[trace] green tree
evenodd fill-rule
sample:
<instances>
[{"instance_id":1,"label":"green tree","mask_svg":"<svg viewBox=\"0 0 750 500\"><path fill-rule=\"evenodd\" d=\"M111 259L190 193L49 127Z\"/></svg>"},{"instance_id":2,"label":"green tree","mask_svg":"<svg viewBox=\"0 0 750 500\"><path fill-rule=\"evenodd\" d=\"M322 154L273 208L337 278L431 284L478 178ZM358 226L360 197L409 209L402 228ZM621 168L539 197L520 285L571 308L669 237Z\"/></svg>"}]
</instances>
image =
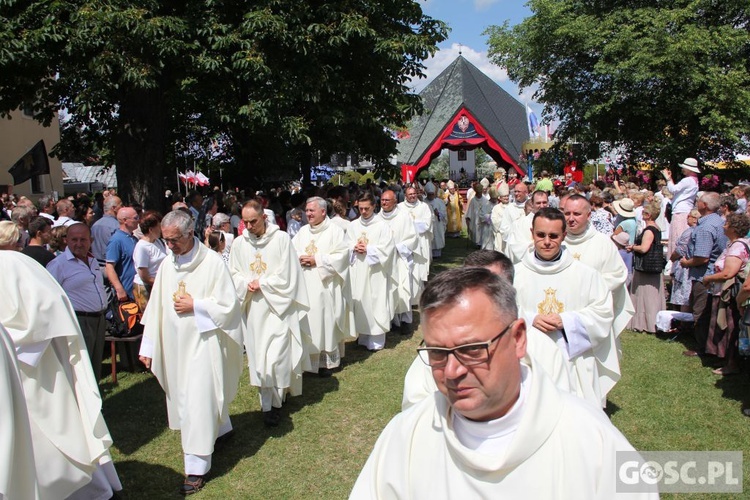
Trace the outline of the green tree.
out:
<instances>
[{"instance_id":1,"label":"green tree","mask_svg":"<svg viewBox=\"0 0 750 500\"><path fill-rule=\"evenodd\" d=\"M165 166L187 157L200 158L217 138L223 138L221 155L235 163L237 176L260 179L266 171L276 175L284 169L309 171L313 150L326 153L345 151L384 160L396 147L385 126L389 124L402 125L421 102L408 92L409 80L423 76L423 62L446 36L445 24L423 15L419 2L411 0L376 1L322 0L199 1L115 0L104 3L87 0L36 1L0 0L0 114L22 106L34 106L36 119L48 123L56 110L64 108L73 116L70 124L96 151L113 151L110 160L118 165L118 184L124 197L153 207L160 199Z\"/></svg>"},{"instance_id":2,"label":"green tree","mask_svg":"<svg viewBox=\"0 0 750 500\"><path fill-rule=\"evenodd\" d=\"M560 119L556 140L574 139L586 143L608 142L615 147L624 147L632 162L647 159L673 164L687 156L698 156L706 160L724 158L748 149L747 134L750 121L750 75L748 62L750 53L750 12L745 1L730 0L725 2L672 0L655 2L638 0L607 0L591 2L572 0L531 0L528 5L533 14L517 26L493 26L488 29L490 58L496 64L506 67L510 78L522 87L537 87L534 97L545 105L545 114Z\"/></svg>"}]
</instances>

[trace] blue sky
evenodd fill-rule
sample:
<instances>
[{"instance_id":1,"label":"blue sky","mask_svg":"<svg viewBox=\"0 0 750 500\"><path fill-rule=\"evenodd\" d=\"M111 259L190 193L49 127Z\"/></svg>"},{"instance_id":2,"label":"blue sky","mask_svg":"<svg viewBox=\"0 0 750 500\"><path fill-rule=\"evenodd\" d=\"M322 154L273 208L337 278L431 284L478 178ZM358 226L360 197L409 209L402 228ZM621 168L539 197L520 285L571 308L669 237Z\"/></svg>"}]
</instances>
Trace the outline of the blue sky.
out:
<instances>
[{"instance_id":1,"label":"blue sky","mask_svg":"<svg viewBox=\"0 0 750 500\"><path fill-rule=\"evenodd\" d=\"M422 89L457 57L460 50L465 58L480 69L513 96L523 103L527 102L540 118L542 106L531 101L532 89L526 88L522 94L516 85L509 80L504 69L490 63L487 57L487 37L482 34L489 25L501 25L507 20L513 25L517 24L532 13L525 5L527 0L418 0L422 5L423 10L426 15L446 22L451 29L447 40L439 45L439 52L425 62L428 78L415 82L415 87L418 91Z\"/></svg>"}]
</instances>

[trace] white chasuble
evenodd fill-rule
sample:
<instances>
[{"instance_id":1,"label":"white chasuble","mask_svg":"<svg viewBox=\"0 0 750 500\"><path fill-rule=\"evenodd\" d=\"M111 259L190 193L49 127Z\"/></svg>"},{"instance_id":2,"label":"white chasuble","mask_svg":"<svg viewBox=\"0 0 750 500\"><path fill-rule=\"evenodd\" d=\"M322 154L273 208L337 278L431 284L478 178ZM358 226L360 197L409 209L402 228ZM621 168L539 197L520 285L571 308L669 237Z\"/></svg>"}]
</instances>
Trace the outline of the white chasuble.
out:
<instances>
[{"instance_id":1,"label":"white chasuble","mask_svg":"<svg viewBox=\"0 0 750 500\"><path fill-rule=\"evenodd\" d=\"M517 220L525 216L525 202L517 203L513 202L506 205L502 215L502 219L500 223L500 231L503 240L507 242L510 235L513 223Z\"/></svg>"},{"instance_id":2,"label":"white chasuble","mask_svg":"<svg viewBox=\"0 0 750 500\"><path fill-rule=\"evenodd\" d=\"M480 239L477 243L483 250L494 250L494 233L491 219L491 215L494 204L488 199L484 197L478 197L478 208L477 221L479 230L478 231Z\"/></svg>"},{"instance_id":3,"label":"white chasuble","mask_svg":"<svg viewBox=\"0 0 750 500\"><path fill-rule=\"evenodd\" d=\"M432 226L433 214L429 206L419 200L413 204L405 201L398 204L399 208L407 210L411 216L419 237L419 246L414 255L414 273L418 282L426 282L429 276L429 272L432 256L431 248L433 227ZM418 293L421 294L421 288Z\"/></svg>"},{"instance_id":4,"label":"white chasuble","mask_svg":"<svg viewBox=\"0 0 750 500\"><path fill-rule=\"evenodd\" d=\"M492 208L491 219L493 230L495 246L495 250L502 253L505 253L505 245L503 235L501 231L501 225L504 212L508 204L499 202Z\"/></svg>"},{"instance_id":5,"label":"white chasuble","mask_svg":"<svg viewBox=\"0 0 750 500\"><path fill-rule=\"evenodd\" d=\"M393 287L393 294L394 314L410 313L412 302L421 283L417 282L413 271L414 265L414 252L418 251L420 240L413 221L408 212L398 205L390 213L382 210L374 217L379 217L390 229L392 233L396 250L394 257L393 273L397 286Z\"/></svg>"},{"instance_id":6,"label":"white chasuble","mask_svg":"<svg viewBox=\"0 0 750 500\"><path fill-rule=\"evenodd\" d=\"M613 331L617 337L626 327L635 312L634 307L627 288L627 268L611 238L595 230L590 222L585 232L580 235L567 234L565 245L573 257L599 272L612 293L615 316L613 324Z\"/></svg>"},{"instance_id":7,"label":"white chasuble","mask_svg":"<svg viewBox=\"0 0 750 500\"><path fill-rule=\"evenodd\" d=\"M335 352L341 342L355 338L353 313L350 307L351 295L349 280L349 244L345 231L331 220L327 218L315 228L308 224L302 227L292 240L296 253L300 256L306 255L315 256L315 267L302 267L302 273L311 307L306 313L313 345L321 352Z\"/></svg>"},{"instance_id":8,"label":"white chasuble","mask_svg":"<svg viewBox=\"0 0 750 500\"><path fill-rule=\"evenodd\" d=\"M169 428L181 431L181 440L184 454L211 456L222 423L229 419L229 405L236 396L242 369L242 332L239 303L234 293L231 277L221 256L209 249L195 238L193 248L187 255L177 256L170 253L160 266L142 321L144 325L144 340L140 353L145 356L152 343L152 371L165 391L167 404ZM174 308L174 300L181 295L190 295L194 302L194 313L178 314Z\"/></svg>"},{"instance_id":9,"label":"white chasuble","mask_svg":"<svg viewBox=\"0 0 750 500\"><path fill-rule=\"evenodd\" d=\"M507 426L503 420L510 414L491 422L507 429L503 444L488 443L477 451L464 445L457 431L456 416L443 394L436 392L413 407L395 416L380 435L350 494L350 499L493 499L596 500L658 498L658 494L622 495L616 493L617 478L616 451L634 451L632 446L600 409L574 396L560 392L543 371L536 369L536 361L527 357L525 362L529 368L526 376L529 387L522 400L512 408L514 421Z\"/></svg>"},{"instance_id":10,"label":"white chasuble","mask_svg":"<svg viewBox=\"0 0 750 500\"><path fill-rule=\"evenodd\" d=\"M532 224L534 213L529 213L513 222L509 233L506 240L506 254L514 264L518 264L533 244L532 232Z\"/></svg>"},{"instance_id":11,"label":"white chasuble","mask_svg":"<svg viewBox=\"0 0 750 500\"><path fill-rule=\"evenodd\" d=\"M617 360L617 354L605 351L611 348L611 330L613 315L611 293L598 272L575 260L563 245L561 256L555 261L542 261L536 258L533 248L528 251L520 263L515 266L516 273L514 281L520 314L530 326L537 314L560 314L564 328L548 334L569 360L576 390L581 397L601 406L605 406L609 374L600 375L600 366L605 366L608 372L620 369L611 363Z\"/></svg>"},{"instance_id":12,"label":"white chasuble","mask_svg":"<svg viewBox=\"0 0 750 500\"><path fill-rule=\"evenodd\" d=\"M21 381L14 345L6 329L0 324L0 422L0 462L4 464L0 471L0 499L34 499L39 498L34 460L29 416Z\"/></svg>"},{"instance_id":13,"label":"white chasuble","mask_svg":"<svg viewBox=\"0 0 750 500\"><path fill-rule=\"evenodd\" d=\"M433 213L433 233L432 246L433 250L439 250L445 248L445 237L447 226L448 215L445 201L438 197L437 197L432 200L426 200L425 202L431 209Z\"/></svg>"},{"instance_id":14,"label":"white chasuble","mask_svg":"<svg viewBox=\"0 0 750 500\"><path fill-rule=\"evenodd\" d=\"M34 260L19 252L1 251L0 256L0 275L7 290L0 302L0 322L7 330L14 344L29 417L36 473L41 498L64 498L89 484L97 467L106 465L114 473L109 452L112 440L101 412L102 403L98 386L74 310L67 296L56 280ZM115 473L110 486L115 490L122 489Z\"/></svg>"},{"instance_id":15,"label":"white chasuble","mask_svg":"<svg viewBox=\"0 0 750 500\"><path fill-rule=\"evenodd\" d=\"M367 221L361 217L352 221L348 233L350 245L350 279L356 332L361 335L381 335L389 331L391 320L394 316L393 287L398 286L393 268L395 255L395 246L391 230L380 217L374 215ZM359 242L365 242L368 251L363 254L354 252L353 247Z\"/></svg>"},{"instance_id":16,"label":"white chasuble","mask_svg":"<svg viewBox=\"0 0 750 500\"><path fill-rule=\"evenodd\" d=\"M272 225L267 225L265 233L258 238L247 230L233 242L229 265L236 291L242 303L242 318L245 324L245 341L248 357L251 385L264 388L289 389L291 396L301 395L303 371L312 371L310 356L318 353L311 340L307 318L309 303L305 284L297 254L287 233ZM247 285L257 279L261 288L254 293L248 292Z\"/></svg>"}]
</instances>

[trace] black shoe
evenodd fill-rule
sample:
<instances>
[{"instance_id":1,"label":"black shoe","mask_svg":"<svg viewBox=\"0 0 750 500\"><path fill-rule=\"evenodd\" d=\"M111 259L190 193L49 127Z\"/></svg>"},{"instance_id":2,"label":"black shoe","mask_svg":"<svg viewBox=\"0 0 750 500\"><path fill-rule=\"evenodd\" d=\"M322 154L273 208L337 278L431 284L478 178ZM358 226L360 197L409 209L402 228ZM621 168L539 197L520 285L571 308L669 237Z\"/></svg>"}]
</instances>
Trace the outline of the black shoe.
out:
<instances>
[{"instance_id":1,"label":"black shoe","mask_svg":"<svg viewBox=\"0 0 750 500\"><path fill-rule=\"evenodd\" d=\"M411 335L412 333L412 327L411 323L408 323L402 322L399 329L399 333L402 335Z\"/></svg>"},{"instance_id":2,"label":"black shoe","mask_svg":"<svg viewBox=\"0 0 750 500\"><path fill-rule=\"evenodd\" d=\"M272 407L271 411L263 412L263 419L265 427L275 427L279 425L281 418L281 409L279 408Z\"/></svg>"},{"instance_id":3,"label":"black shoe","mask_svg":"<svg viewBox=\"0 0 750 500\"><path fill-rule=\"evenodd\" d=\"M333 372L331 369L325 368L320 368L318 371L318 376L321 378L328 378L332 376Z\"/></svg>"},{"instance_id":4,"label":"black shoe","mask_svg":"<svg viewBox=\"0 0 750 500\"><path fill-rule=\"evenodd\" d=\"M185 496L190 495L196 493L202 489L205 485L206 481L205 476L195 475L187 475L180 489L179 493Z\"/></svg>"}]
</instances>

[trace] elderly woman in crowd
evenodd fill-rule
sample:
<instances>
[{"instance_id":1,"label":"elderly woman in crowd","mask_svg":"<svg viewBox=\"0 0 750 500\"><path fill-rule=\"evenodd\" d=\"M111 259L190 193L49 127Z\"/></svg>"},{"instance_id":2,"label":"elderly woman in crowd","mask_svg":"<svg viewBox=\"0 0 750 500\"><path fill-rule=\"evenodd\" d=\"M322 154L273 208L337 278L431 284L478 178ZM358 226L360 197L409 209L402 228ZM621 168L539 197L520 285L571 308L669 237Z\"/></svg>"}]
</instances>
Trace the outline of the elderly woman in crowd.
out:
<instances>
[{"instance_id":1,"label":"elderly woman in crowd","mask_svg":"<svg viewBox=\"0 0 750 500\"><path fill-rule=\"evenodd\" d=\"M712 313L708 338L705 348L706 353L715 355L725 360L725 366L714 370L716 375L728 375L740 373L739 356L737 344L740 324L740 314L737 302L737 296L746 277L745 268L750 258L750 241L746 237L750 227L750 219L746 214L729 213L724 224L724 231L729 241L727 247L717 259L714 265L714 274L705 276L702 281L708 286L713 285Z\"/></svg>"},{"instance_id":2,"label":"elderly woman in crowd","mask_svg":"<svg viewBox=\"0 0 750 500\"><path fill-rule=\"evenodd\" d=\"M730 194L725 194L720 197L720 208L719 212L722 217L726 220L726 216L731 213L735 213L738 209L738 205L736 200L734 196Z\"/></svg>"},{"instance_id":3,"label":"elderly woman in crowd","mask_svg":"<svg viewBox=\"0 0 750 500\"><path fill-rule=\"evenodd\" d=\"M700 216L700 212L696 209L692 209L688 215L687 220L688 227L679 237L676 242L675 249L670 256L672 263L672 267L670 273L672 277L672 286L669 303L680 306L680 310L684 312L689 312L688 307L690 293L692 284L689 278L689 271L679 263L680 259L686 255L693 229L696 225Z\"/></svg>"},{"instance_id":4,"label":"elderly woman in crowd","mask_svg":"<svg viewBox=\"0 0 750 500\"><path fill-rule=\"evenodd\" d=\"M0 224L0 250L19 250L18 245L20 237L20 229L16 224L10 221L2 221Z\"/></svg>"},{"instance_id":5,"label":"elderly woman in crowd","mask_svg":"<svg viewBox=\"0 0 750 500\"><path fill-rule=\"evenodd\" d=\"M693 158L686 158L683 163L679 164L685 177L676 184L673 181L672 174L669 169L664 169L662 172L667 182L667 189L672 193L671 212L672 213L669 232L668 253L670 256L673 252L677 240L682 233L687 227L687 216L692 209L695 208L696 197L699 190L698 175L700 171L697 160Z\"/></svg>"},{"instance_id":6,"label":"elderly woman in crowd","mask_svg":"<svg viewBox=\"0 0 750 500\"><path fill-rule=\"evenodd\" d=\"M643 206L642 215L646 227L637 236L634 244L626 246L626 251L634 253L634 272L631 287L631 294L636 312L631 321L630 326L633 330L650 333L656 333L656 316L659 311L666 309L666 302L664 294L663 272L664 264L663 249L661 243L661 230L656 222L660 212L660 203L652 202Z\"/></svg>"}]
</instances>

